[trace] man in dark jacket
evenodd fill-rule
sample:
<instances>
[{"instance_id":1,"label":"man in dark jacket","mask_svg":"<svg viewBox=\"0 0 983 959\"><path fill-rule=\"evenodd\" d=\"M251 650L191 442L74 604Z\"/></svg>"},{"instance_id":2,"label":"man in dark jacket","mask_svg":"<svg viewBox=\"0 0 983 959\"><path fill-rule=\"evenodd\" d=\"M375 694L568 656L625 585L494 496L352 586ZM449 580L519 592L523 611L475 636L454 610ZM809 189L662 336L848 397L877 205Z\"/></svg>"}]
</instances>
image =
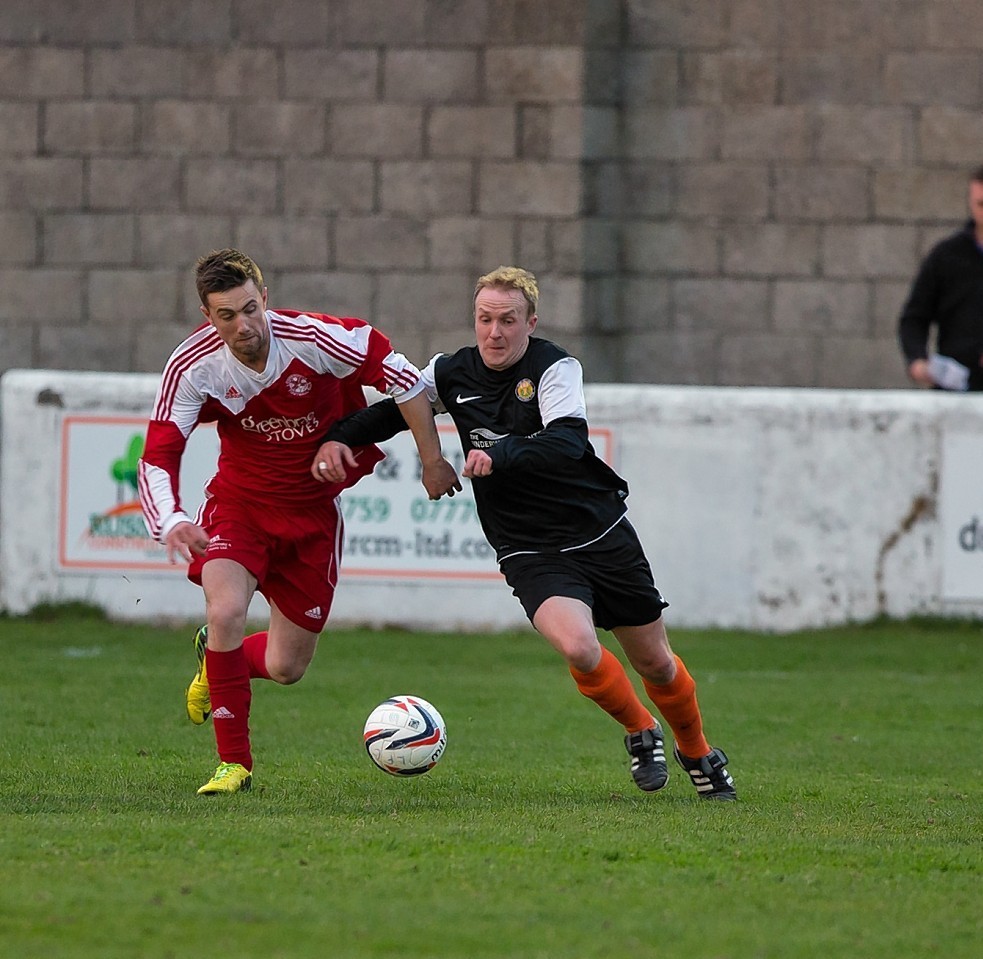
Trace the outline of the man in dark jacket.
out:
<instances>
[{"instance_id":1,"label":"man in dark jacket","mask_svg":"<svg viewBox=\"0 0 983 959\"><path fill-rule=\"evenodd\" d=\"M935 388L978 391L983 390L983 166L972 173L968 191L968 200L971 218L962 228L936 244L924 260L914 281L899 320L898 335L910 378L917 384ZM930 356L929 343L932 327L935 327L935 356Z\"/></svg>"}]
</instances>

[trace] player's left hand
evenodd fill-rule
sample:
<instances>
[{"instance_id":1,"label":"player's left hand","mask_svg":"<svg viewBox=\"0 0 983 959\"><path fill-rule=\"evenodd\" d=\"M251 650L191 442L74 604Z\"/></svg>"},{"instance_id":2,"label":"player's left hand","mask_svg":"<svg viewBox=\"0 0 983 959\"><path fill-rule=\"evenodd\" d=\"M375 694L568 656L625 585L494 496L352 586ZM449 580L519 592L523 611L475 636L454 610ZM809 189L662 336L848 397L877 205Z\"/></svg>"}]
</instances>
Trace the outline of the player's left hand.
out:
<instances>
[{"instance_id":1,"label":"player's left hand","mask_svg":"<svg viewBox=\"0 0 983 959\"><path fill-rule=\"evenodd\" d=\"M442 495L446 494L453 497L457 491L462 491L462 485L453 467L443 456L438 459L422 466L422 481L430 500L438 500Z\"/></svg>"},{"instance_id":2,"label":"player's left hand","mask_svg":"<svg viewBox=\"0 0 983 959\"><path fill-rule=\"evenodd\" d=\"M311 475L320 482L343 483L347 477L347 467L354 468L358 464L351 448L345 444L335 441L328 441L319 448L310 467Z\"/></svg>"}]
</instances>

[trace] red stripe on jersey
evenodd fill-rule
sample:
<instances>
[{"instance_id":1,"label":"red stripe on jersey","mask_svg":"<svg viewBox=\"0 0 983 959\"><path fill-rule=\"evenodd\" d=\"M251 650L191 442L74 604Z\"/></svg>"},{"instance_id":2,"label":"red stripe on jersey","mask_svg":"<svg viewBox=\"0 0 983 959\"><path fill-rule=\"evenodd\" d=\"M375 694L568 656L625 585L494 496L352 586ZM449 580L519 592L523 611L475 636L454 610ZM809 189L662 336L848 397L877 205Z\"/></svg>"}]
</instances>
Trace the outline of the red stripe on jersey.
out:
<instances>
[{"instance_id":1,"label":"red stripe on jersey","mask_svg":"<svg viewBox=\"0 0 983 959\"><path fill-rule=\"evenodd\" d=\"M159 539L160 531L165 518L156 499L153 487L146 471L152 467L167 474L170 497L173 501L173 509L180 509L179 486L179 475L181 459L186 445L186 438L172 422L152 420L148 424L144 451L138 466L138 492L145 516L152 525L155 539Z\"/></svg>"},{"instance_id":2,"label":"red stripe on jersey","mask_svg":"<svg viewBox=\"0 0 983 959\"><path fill-rule=\"evenodd\" d=\"M180 379L185 372L202 358L223 348L224 344L217 333L213 334L195 344L189 344L179 353L175 353L169 361L164 372L159 395L153 411L152 418L158 420L169 420Z\"/></svg>"},{"instance_id":3,"label":"red stripe on jersey","mask_svg":"<svg viewBox=\"0 0 983 959\"><path fill-rule=\"evenodd\" d=\"M367 355L352 348L346 343L338 341L331 335L329 326L325 324L309 325L298 325L280 322L275 318L270 321L274 332L283 339L299 341L313 342L324 352L345 363L356 368L363 365Z\"/></svg>"},{"instance_id":4,"label":"red stripe on jersey","mask_svg":"<svg viewBox=\"0 0 983 959\"><path fill-rule=\"evenodd\" d=\"M212 331L210 335L206 332L204 338L195 340L193 335L184 342L168 361L163 374L158 402L166 404L166 415L154 416L154 418L165 419L169 417L171 404L182 376L186 370L203 357L222 348L223 343L217 333Z\"/></svg>"},{"instance_id":5,"label":"red stripe on jersey","mask_svg":"<svg viewBox=\"0 0 983 959\"><path fill-rule=\"evenodd\" d=\"M395 384L407 391L411 388L418 382L419 377L410 370L405 369L399 370L383 363L383 370L386 375L386 380L390 385Z\"/></svg>"},{"instance_id":6,"label":"red stripe on jersey","mask_svg":"<svg viewBox=\"0 0 983 959\"><path fill-rule=\"evenodd\" d=\"M150 528L151 537L158 542L162 526L159 513L151 495L149 485L145 477L146 465L141 461L138 465L138 494L145 517Z\"/></svg>"},{"instance_id":7,"label":"red stripe on jersey","mask_svg":"<svg viewBox=\"0 0 983 959\"><path fill-rule=\"evenodd\" d=\"M387 389L395 384L406 390L412 388L418 380L415 369L399 370L384 365L385 358L393 353L392 344L387 337L364 320L353 317L338 317L326 314L285 310L270 310L271 326L283 339L314 343L320 350L352 367L364 369L371 361L377 365ZM338 328L350 331L366 329L368 333L366 348L364 353L352 348L348 343L333 336L331 331ZM290 322L302 319L306 322ZM373 380L372 385L379 386Z\"/></svg>"},{"instance_id":8,"label":"red stripe on jersey","mask_svg":"<svg viewBox=\"0 0 983 959\"><path fill-rule=\"evenodd\" d=\"M271 324L277 324L283 328L291 328L299 330L319 329L323 331L338 329L350 332L360 329L370 330L371 326L366 321L353 318L343 322L340 318L325 314L270 310L268 314Z\"/></svg>"},{"instance_id":9,"label":"red stripe on jersey","mask_svg":"<svg viewBox=\"0 0 983 959\"><path fill-rule=\"evenodd\" d=\"M328 326L340 327L349 331L371 326L366 320L355 317L342 317L309 311L301 311L277 308L268 312L279 319L292 320L303 318L315 321Z\"/></svg>"}]
</instances>

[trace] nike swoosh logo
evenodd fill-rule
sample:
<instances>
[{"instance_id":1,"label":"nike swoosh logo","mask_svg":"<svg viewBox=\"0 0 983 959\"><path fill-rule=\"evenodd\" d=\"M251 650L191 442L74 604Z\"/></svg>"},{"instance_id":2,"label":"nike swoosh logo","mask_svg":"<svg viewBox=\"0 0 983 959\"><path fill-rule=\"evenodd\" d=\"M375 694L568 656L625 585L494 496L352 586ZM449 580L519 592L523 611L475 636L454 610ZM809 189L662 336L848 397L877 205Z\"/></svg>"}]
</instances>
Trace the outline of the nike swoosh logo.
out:
<instances>
[{"instance_id":1,"label":"nike swoosh logo","mask_svg":"<svg viewBox=\"0 0 983 959\"><path fill-rule=\"evenodd\" d=\"M462 396L460 393L456 398L456 402L459 404L463 404L481 398L481 395L467 396Z\"/></svg>"}]
</instances>

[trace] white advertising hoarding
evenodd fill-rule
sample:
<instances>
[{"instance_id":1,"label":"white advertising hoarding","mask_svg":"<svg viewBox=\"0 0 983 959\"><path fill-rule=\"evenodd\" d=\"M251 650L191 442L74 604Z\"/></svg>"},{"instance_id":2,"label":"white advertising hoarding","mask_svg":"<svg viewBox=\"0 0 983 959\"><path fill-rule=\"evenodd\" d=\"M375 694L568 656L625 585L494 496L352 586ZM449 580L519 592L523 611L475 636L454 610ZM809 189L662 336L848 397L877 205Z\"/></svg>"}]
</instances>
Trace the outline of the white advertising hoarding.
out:
<instances>
[{"instance_id":1,"label":"white advertising hoarding","mask_svg":"<svg viewBox=\"0 0 983 959\"><path fill-rule=\"evenodd\" d=\"M983 600L983 438L977 433L946 432L943 437L941 478L939 496L942 537L943 597L952 601Z\"/></svg>"},{"instance_id":2,"label":"white advertising hoarding","mask_svg":"<svg viewBox=\"0 0 983 959\"><path fill-rule=\"evenodd\" d=\"M462 493L430 502L420 482L420 464L411 435L407 431L380 445L387 454L375 471L341 496L346 535L342 571L345 577L430 580L500 581L493 551L481 532L469 481L464 480ZM142 453L147 421L138 417L70 415L63 418L59 502L58 567L67 570L184 573L184 565L169 565L164 548L147 536L137 495L136 464ZM213 427L201 427L192 433L182 463L181 483L182 505L192 517L201 501L203 485L214 472L219 443ZM439 422L438 429L444 453L460 472L464 461L454 426ZM591 431L591 439L600 457L612 465L613 441L611 429Z\"/></svg>"},{"instance_id":3,"label":"white advertising hoarding","mask_svg":"<svg viewBox=\"0 0 983 959\"><path fill-rule=\"evenodd\" d=\"M593 419L614 431L591 431L597 449L631 485L630 510L660 584L672 602L670 621L685 628L749 628L783 632L887 616L983 614L983 408L978 397L929 391L849 391L593 384L586 391ZM203 594L145 538L129 474L159 383L159 376L14 369L0 376L0 608L18 616L39 604L81 600L99 606L116 619L201 621ZM389 444L390 460L346 494L350 548L331 618L338 624L394 624L416 629L465 632L529 627L519 607L474 533L467 482L454 507L424 503L411 442L407 435ZM186 504L193 511L211 459L181 483ZM459 465L459 441L445 424L442 434L449 457ZM214 431L198 430L193 441L215 440Z\"/></svg>"},{"instance_id":4,"label":"white advertising hoarding","mask_svg":"<svg viewBox=\"0 0 983 959\"><path fill-rule=\"evenodd\" d=\"M58 566L66 570L111 570L184 572L184 568L168 563L165 548L148 537L137 493L136 464L143 450L147 419L131 416L79 416L66 416L62 419L58 539ZM182 506L193 517L201 501L204 485L214 472L218 453L218 439L213 425L194 430L182 461L181 480Z\"/></svg>"}]
</instances>

